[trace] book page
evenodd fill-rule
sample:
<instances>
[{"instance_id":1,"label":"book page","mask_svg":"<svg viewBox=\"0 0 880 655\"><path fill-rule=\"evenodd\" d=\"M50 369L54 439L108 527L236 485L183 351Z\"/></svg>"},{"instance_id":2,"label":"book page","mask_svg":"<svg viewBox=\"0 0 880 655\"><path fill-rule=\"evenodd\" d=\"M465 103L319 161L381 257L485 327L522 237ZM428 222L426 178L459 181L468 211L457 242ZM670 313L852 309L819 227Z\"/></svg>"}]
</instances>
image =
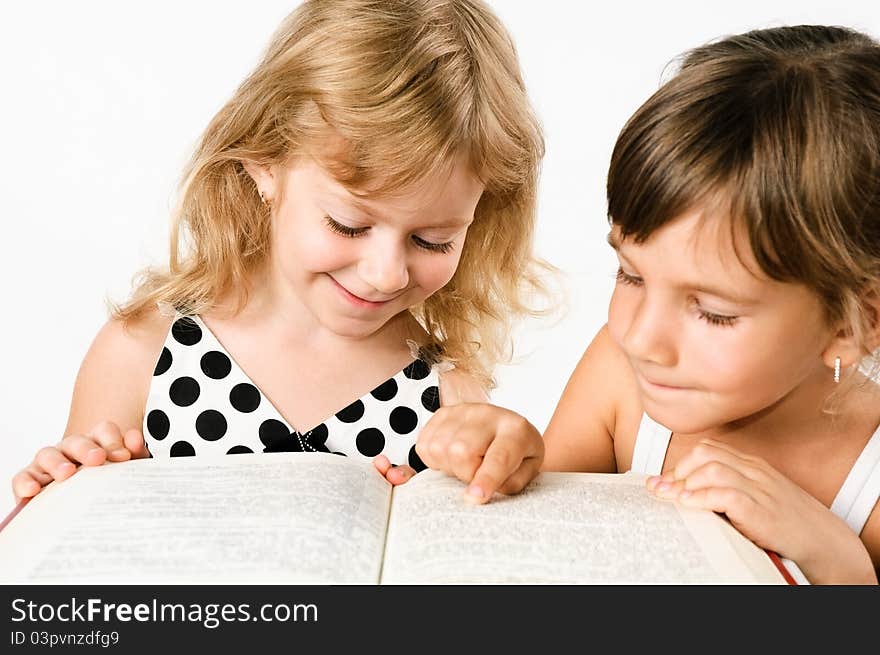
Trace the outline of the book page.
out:
<instances>
[{"instance_id":1,"label":"book page","mask_svg":"<svg viewBox=\"0 0 880 655\"><path fill-rule=\"evenodd\" d=\"M378 581L392 486L369 463L326 453L275 453L209 457L138 460L84 469L38 494L0 533L0 583L193 583L304 584L361 583L374 584Z\"/></svg>"},{"instance_id":2,"label":"book page","mask_svg":"<svg viewBox=\"0 0 880 655\"><path fill-rule=\"evenodd\" d=\"M653 497L644 487L645 477L631 474L541 473L520 495L495 497L486 505L468 505L463 499L464 485L455 479L433 471L420 473L414 480L394 490L382 577L383 584L506 583L551 584L705 584L785 582L768 557L713 512L688 509ZM744 562L739 550L743 549L749 562Z\"/></svg>"}]
</instances>

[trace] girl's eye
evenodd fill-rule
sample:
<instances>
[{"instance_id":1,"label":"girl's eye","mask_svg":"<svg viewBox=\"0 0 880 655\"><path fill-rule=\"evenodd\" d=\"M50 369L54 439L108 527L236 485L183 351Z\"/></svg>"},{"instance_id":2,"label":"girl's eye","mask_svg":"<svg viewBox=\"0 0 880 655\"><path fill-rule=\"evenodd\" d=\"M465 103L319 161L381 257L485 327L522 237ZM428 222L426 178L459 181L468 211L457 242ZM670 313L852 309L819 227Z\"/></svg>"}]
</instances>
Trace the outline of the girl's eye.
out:
<instances>
[{"instance_id":1,"label":"girl's eye","mask_svg":"<svg viewBox=\"0 0 880 655\"><path fill-rule=\"evenodd\" d=\"M738 317L736 316L720 315L700 309L698 311L700 319L704 320L708 323L712 325L726 327L734 325Z\"/></svg>"},{"instance_id":2,"label":"girl's eye","mask_svg":"<svg viewBox=\"0 0 880 655\"><path fill-rule=\"evenodd\" d=\"M643 284L643 280L639 277L633 276L625 272L624 272L622 268L618 268L616 275L617 282L629 285L639 286Z\"/></svg>"},{"instance_id":3,"label":"girl's eye","mask_svg":"<svg viewBox=\"0 0 880 655\"><path fill-rule=\"evenodd\" d=\"M454 249L454 242L438 243L430 242L420 238L420 237L413 235L412 238L413 242L420 248L433 252L444 253L448 253Z\"/></svg>"},{"instance_id":4,"label":"girl's eye","mask_svg":"<svg viewBox=\"0 0 880 655\"><path fill-rule=\"evenodd\" d=\"M325 222L331 230L339 234L349 237L356 237L365 233L369 229L365 227L359 228L355 228L339 223L329 216L325 216Z\"/></svg>"}]
</instances>

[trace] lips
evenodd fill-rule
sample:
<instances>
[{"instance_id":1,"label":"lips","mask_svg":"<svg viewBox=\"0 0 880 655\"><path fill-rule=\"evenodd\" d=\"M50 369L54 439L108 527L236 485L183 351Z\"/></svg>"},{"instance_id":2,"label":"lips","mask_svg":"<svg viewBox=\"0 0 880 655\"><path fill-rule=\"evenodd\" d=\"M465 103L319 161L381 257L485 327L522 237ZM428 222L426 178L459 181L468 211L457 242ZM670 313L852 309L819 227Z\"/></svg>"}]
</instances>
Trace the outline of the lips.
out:
<instances>
[{"instance_id":1,"label":"lips","mask_svg":"<svg viewBox=\"0 0 880 655\"><path fill-rule=\"evenodd\" d=\"M682 390L690 388L677 384L672 384L666 381L655 380L650 378L639 372L638 376L644 384L649 387L661 390Z\"/></svg>"},{"instance_id":2,"label":"lips","mask_svg":"<svg viewBox=\"0 0 880 655\"><path fill-rule=\"evenodd\" d=\"M352 302L363 306L378 307L386 304L395 298L397 296L387 299L378 299L374 300L362 297L350 291L331 276L329 276L337 288Z\"/></svg>"}]
</instances>

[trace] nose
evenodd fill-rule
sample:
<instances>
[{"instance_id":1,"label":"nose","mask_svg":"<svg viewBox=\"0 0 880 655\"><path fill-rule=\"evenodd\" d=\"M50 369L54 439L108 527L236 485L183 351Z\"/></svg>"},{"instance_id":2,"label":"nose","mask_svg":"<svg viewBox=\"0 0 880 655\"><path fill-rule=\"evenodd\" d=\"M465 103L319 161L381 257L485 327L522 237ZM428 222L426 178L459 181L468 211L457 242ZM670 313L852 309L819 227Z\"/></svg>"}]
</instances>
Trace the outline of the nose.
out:
<instances>
[{"instance_id":1,"label":"nose","mask_svg":"<svg viewBox=\"0 0 880 655\"><path fill-rule=\"evenodd\" d=\"M372 244L363 254L358 264L358 273L363 281L382 294L391 295L405 288L409 282L409 274L407 258L404 249L394 243Z\"/></svg>"},{"instance_id":2,"label":"nose","mask_svg":"<svg viewBox=\"0 0 880 655\"><path fill-rule=\"evenodd\" d=\"M653 298L644 293L638 303L632 308L628 327L623 337L623 347L631 358L665 367L675 366L678 358L677 336L680 332L674 312L664 305L662 299Z\"/></svg>"}]
</instances>

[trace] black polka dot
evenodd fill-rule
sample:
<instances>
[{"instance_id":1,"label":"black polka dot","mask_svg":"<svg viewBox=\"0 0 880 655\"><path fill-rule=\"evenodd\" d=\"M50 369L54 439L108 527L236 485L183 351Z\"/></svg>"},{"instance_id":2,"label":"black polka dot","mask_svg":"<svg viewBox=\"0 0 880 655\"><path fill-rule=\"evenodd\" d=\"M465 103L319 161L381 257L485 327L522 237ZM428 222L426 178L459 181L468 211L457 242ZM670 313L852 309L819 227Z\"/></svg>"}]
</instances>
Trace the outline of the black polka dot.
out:
<instances>
[{"instance_id":1,"label":"black polka dot","mask_svg":"<svg viewBox=\"0 0 880 655\"><path fill-rule=\"evenodd\" d=\"M345 423L353 423L360 419L364 414L364 405L361 400L357 400L336 414L336 417L341 421Z\"/></svg>"},{"instance_id":2,"label":"black polka dot","mask_svg":"<svg viewBox=\"0 0 880 655\"><path fill-rule=\"evenodd\" d=\"M437 385L432 385L424 390L421 396L421 401L424 408L431 412L436 412L440 405L439 389Z\"/></svg>"},{"instance_id":3,"label":"black polka dot","mask_svg":"<svg viewBox=\"0 0 880 655\"><path fill-rule=\"evenodd\" d=\"M191 318L183 317L174 322L171 329L172 335L175 340L184 345L190 346L199 342L202 337L202 332L200 327Z\"/></svg>"},{"instance_id":4,"label":"black polka dot","mask_svg":"<svg viewBox=\"0 0 880 655\"><path fill-rule=\"evenodd\" d=\"M359 452L363 455L368 457L372 457L381 453L385 445L385 438L382 432L376 428L368 428L361 431L356 438L356 445Z\"/></svg>"},{"instance_id":5,"label":"black polka dot","mask_svg":"<svg viewBox=\"0 0 880 655\"><path fill-rule=\"evenodd\" d=\"M166 372L170 367L172 363L172 356L167 347L163 347L163 349L155 368L153 375L158 376Z\"/></svg>"},{"instance_id":6,"label":"black polka dot","mask_svg":"<svg viewBox=\"0 0 880 655\"><path fill-rule=\"evenodd\" d=\"M229 449L226 454L228 455L239 454L245 454L251 453L255 452L248 447L242 445L238 445Z\"/></svg>"},{"instance_id":7,"label":"black polka dot","mask_svg":"<svg viewBox=\"0 0 880 655\"><path fill-rule=\"evenodd\" d=\"M200 413L196 420L196 430L200 437L208 441L216 441L225 435L227 431L227 422L224 416L218 410L209 409Z\"/></svg>"},{"instance_id":8,"label":"black polka dot","mask_svg":"<svg viewBox=\"0 0 880 655\"><path fill-rule=\"evenodd\" d=\"M409 379L420 380L426 378L430 372L430 368L427 363L419 359L414 361L403 370L404 375Z\"/></svg>"},{"instance_id":9,"label":"black polka dot","mask_svg":"<svg viewBox=\"0 0 880 655\"><path fill-rule=\"evenodd\" d=\"M260 393L256 387L248 383L241 383L234 386L230 392L229 397L230 402L235 409L244 413L249 413L255 411L260 404L261 398Z\"/></svg>"},{"instance_id":10,"label":"black polka dot","mask_svg":"<svg viewBox=\"0 0 880 655\"><path fill-rule=\"evenodd\" d=\"M281 421L274 419L268 419L259 426L259 437L264 446L264 452L298 452L302 450L298 440L295 435L292 435L288 427Z\"/></svg>"},{"instance_id":11,"label":"black polka dot","mask_svg":"<svg viewBox=\"0 0 880 655\"><path fill-rule=\"evenodd\" d=\"M324 446L330 431L324 423L322 423L308 432L308 443L314 447Z\"/></svg>"},{"instance_id":12,"label":"black polka dot","mask_svg":"<svg viewBox=\"0 0 880 655\"><path fill-rule=\"evenodd\" d=\"M408 407L402 406L395 408L391 413L389 421L393 430L399 434L407 434L413 431L416 427L418 423L418 417L415 411Z\"/></svg>"},{"instance_id":13,"label":"black polka dot","mask_svg":"<svg viewBox=\"0 0 880 655\"><path fill-rule=\"evenodd\" d=\"M414 445L409 449L408 461L409 465L417 472L424 470L427 468L418 455Z\"/></svg>"},{"instance_id":14,"label":"black polka dot","mask_svg":"<svg viewBox=\"0 0 880 655\"><path fill-rule=\"evenodd\" d=\"M192 445L185 441L178 441L170 448L170 457L189 456L195 456L195 451Z\"/></svg>"},{"instance_id":15,"label":"black polka dot","mask_svg":"<svg viewBox=\"0 0 880 655\"><path fill-rule=\"evenodd\" d=\"M214 379L223 379L231 372L231 360L224 353L217 351L209 351L203 355L200 361L200 366L203 373L208 377Z\"/></svg>"},{"instance_id":16,"label":"black polka dot","mask_svg":"<svg viewBox=\"0 0 880 655\"><path fill-rule=\"evenodd\" d=\"M150 435L157 440L162 440L168 435L170 427L170 422L168 416L161 410L156 409L149 412L147 419L147 428Z\"/></svg>"},{"instance_id":17,"label":"black polka dot","mask_svg":"<svg viewBox=\"0 0 880 655\"><path fill-rule=\"evenodd\" d=\"M388 401L395 397L398 390L397 382L392 378L391 378L377 387L370 392L373 397L381 401Z\"/></svg>"},{"instance_id":18,"label":"black polka dot","mask_svg":"<svg viewBox=\"0 0 880 655\"><path fill-rule=\"evenodd\" d=\"M193 377L182 377L175 380L171 385L169 391L169 396L173 403L179 406L184 407L192 405L198 398L200 394L200 388L198 383Z\"/></svg>"}]
</instances>

